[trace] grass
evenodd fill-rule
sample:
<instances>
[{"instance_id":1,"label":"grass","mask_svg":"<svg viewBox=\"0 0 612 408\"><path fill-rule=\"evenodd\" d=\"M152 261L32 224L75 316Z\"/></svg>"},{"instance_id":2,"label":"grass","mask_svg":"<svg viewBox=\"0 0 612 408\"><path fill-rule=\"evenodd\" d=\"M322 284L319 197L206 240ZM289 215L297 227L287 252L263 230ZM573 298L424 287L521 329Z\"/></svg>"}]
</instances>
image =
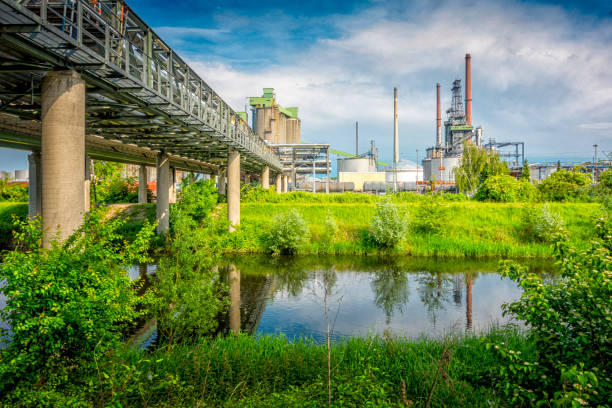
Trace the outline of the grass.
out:
<instances>
[{"instance_id":1,"label":"grass","mask_svg":"<svg viewBox=\"0 0 612 408\"><path fill-rule=\"evenodd\" d=\"M283 337L252 337L242 336L200 340L196 344L176 346L170 349L162 348L152 352L133 350L118 351L82 373L72 373L76 379L65 387L52 387L48 384L39 384L8 396L6 401L9 405L15 396L22 405L28 399L41 403L41 396L46 399L46 405L102 406L159 407L327 407L327 348L308 340L290 341ZM422 338L414 341L391 338L355 338L332 345L332 407L465 407L505 406L502 391L496 388L497 370L501 363L495 353L485 347L487 341L496 344L503 342L527 358L535 352L533 344L523 333L511 330L493 331L482 337L471 336L439 339Z\"/></svg>"},{"instance_id":2,"label":"grass","mask_svg":"<svg viewBox=\"0 0 612 408\"><path fill-rule=\"evenodd\" d=\"M552 248L548 244L529 241L522 238L519 231L523 204L482 203L470 201L444 203L450 213L443 234L422 234L409 232L403 244L393 252L400 254L420 256L478 258L495 257L522 258L552 257ZM308 242L299 253L306 254L371 254L381 252L368 242L368 226L374 212L375 203L303 203L299 202L263 203L246 202L241 205L241 227L235 235L228 237L225 243L227 253L265 253L265 234L275 215L295 209L301 214L309 225L310 235ZM550 203L550 210L562 216L572 240L578 243L587 241L592 235L594 225L593 218L599 211L599 205L588 203ZM328 213L334 217L339 228L333 242L326 242L322 238L325 234L325 220ZM418 203L399 203L408 223Z\"/></svg>"}]
</instances>

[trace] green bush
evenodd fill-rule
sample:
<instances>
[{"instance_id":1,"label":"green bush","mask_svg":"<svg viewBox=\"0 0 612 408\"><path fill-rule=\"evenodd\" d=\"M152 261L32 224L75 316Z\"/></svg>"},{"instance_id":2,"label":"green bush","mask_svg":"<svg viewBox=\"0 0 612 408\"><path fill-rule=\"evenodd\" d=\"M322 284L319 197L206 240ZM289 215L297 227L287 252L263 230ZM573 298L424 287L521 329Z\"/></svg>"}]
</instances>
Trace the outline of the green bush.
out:
<instances>
[{"instance_id":1,"label":"green bush","mask_svg":"<svg viewBox=\"0 0 612 408\"><path fill-rule=\"evenodd\" d=\"M556 233L562 232L564 225L562 217L557 214L551 213L548 204L546 204L540 208L532 206L524 208L521 217L521 222L520 227L522 238L529 240L543 242L551 242Z\"/></svg>"},{"instance_id":2,"label":"green bush","mask_svg":"<svg viewBox=\"0 0 612 408\"><path fill-rule=\"evenodd\" d=\"M410 229L417 233L426 234L440 234L444 231L448 221L448 209L445 205L441 203L440 198L434 197L417 205L410 221Z\"/></svg>"},{"instance_id":3,"label":"green bush","mask_svg":"<svg viewBox=\"0 0 612 408\"><path fill-rule=\"evenodd\" d=\"M144 262L149 239L153 234L153 225L146 225L132 244L125 244L115 231L122 223L118 220L103 222L103 215L96 210L86 217L82 226L63 243L53 241L51 248L44 250L40 247L41 231L40 223L37 219L19 223L15 237L19 250L8 253L0 267L0 280L5 282L0 290L8 299L0 315L11 327L11 333L2 333L3 339L9 346L0 353L0 392L23 380L33 382L43 380L52 372L63 375L75 365L91 363L95 359L118 345L127 328L143 313L139 308L143 303L143 298L139 297L126 272L127 267L136 262Z\"/></svg>"},{"instance_id":4,"label":"green bush","mask_svg":"<svg viewBox=\"0 0 612 408\"><path fill-rule=\"evenodd\" d=\"M612 208L612 168L611 168L599 174L598 182L591 187L590 191L590 195L594 197L595 199L600 201L608 208Z\"/></svg>"},{"instance_id":5,"label":"green bush","mask_svg":"<svg viewBox=\"0 0 612 408\"><path fill-rule=\"evenodd\" d=\"M407 223L398 206L390 201L386 200L377 204L375 209L375 213L370 222L370 234L373 240L379 247L388 248L392 248L396 246L404 239L407 228Z\"/></svg>"},{"instance_id":6,"label":"green bush","mask_svg":"<svg viewBox=\"0 0 612 408\"><path fill-rule=\"evenodd\" d=\"M505 312L513 315L529 327L529 334L537 345L537 358L533 361L526 361L503 345L495 345L507 362L499 368L500 377L508 396L512 397L514 403L526 403L536 404L541 401L548 406L550 400L555 400L553 406L604 406L612 393L612 273L612 221L607 216L597 220L595 239L587 249L578 249L569 245L566 235L558 234L554 240L561 277L552 281L547 281L523 267L509 262L501 263L500 270L502 274L516 281L523 291L519 301L505 305Z\"/></svg>"},{"instance_id":7,"label":"green bush","mask_svg":"<svg viewBox=\"0 0 612 408\"><path fill-rule=\"evenodd\" d=\"M294 254L305 244L308 234L308 226L304 219L295 209L287 213L276 216L268 234L266 245L269 251L279 254Z\"/></svg>"},{"instance_id":8,"label":"green bush","mask_svg":"<svg viewBox=\"0 0 612 408\"><path fill-rule=\"evenodd\" d=\"M180 212L184 215L190 217L195 223L199 224L214 210L217 204L218 196L216 186L212 180L199 180L184 187L181 193L178 201L175 205L171 207L171 220L175 217L174 212Z\"/></svg>"},{"instance_id":9,"label":"green bush","mask_svg":"<svg viewBox=\"0 0 612 408\"><path fill-rule=\"evenodd\" d=\"M474 198L480 201L488 201L503 202L532 201L536 198L537 190L529 181L520 181L508 175L490 176L480 185Z\"/></svg>"},{"instance_id":10,"label":"green bush","mask_svg":"<svg viewBox=\"0 0 612 408\"><path fill-rule=\"evenodd\" d=\"M549 201L588 201L588 190L592 182L590 175L576 171L558 170L540 183L537 188L541 193L544 200Z\"/></svg>"},{"instance_id":11,"label":"green bush","mask_svg":"<svg viewBox=\"0 0 612 408\"><path fill-rule=\"evenodd\" d=\"M11 245L12 236L13 236L12 232L14 227L14 221L13 216L17 218L18 220L23 221L28 217L28 204L6 203L0 203L0 249L7 248Z\"/></svg>"},{"instance_id":12,"label":"green bush","mask_svg":"<svg viewBox=\"0 0 612 408\"><path fill-rule=\"evenodd\" d=\"M28 202L28 186L23 184L17 183L10 185L8 179L0 178L0 202L4 201L11 202Z\"/></svg>"}]
</instances>

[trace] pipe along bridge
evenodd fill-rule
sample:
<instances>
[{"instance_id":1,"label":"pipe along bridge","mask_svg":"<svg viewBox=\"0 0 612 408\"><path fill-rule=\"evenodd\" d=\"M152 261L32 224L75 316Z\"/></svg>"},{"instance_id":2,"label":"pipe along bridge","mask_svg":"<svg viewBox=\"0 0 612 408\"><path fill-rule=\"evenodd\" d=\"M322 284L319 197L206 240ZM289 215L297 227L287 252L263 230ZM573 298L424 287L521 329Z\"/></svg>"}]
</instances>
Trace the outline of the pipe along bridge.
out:
<instances>
[{"instance_id":1,"label":"pipe along bridge","mask_svg":"<svg viewBox=\"0 0 612 408\"><path fill-rule=\"evenodd\" d=\"M89 158L157 166L157 207L158 233L168 232L168 211L175 169L217 174L223 185L227 177L228 215L231 229L240 222L240 172L260 175L263 186L269 186L270 173L281 175L282 167L279 157L175 52L121 0L0 0L0 146L34 151L30 156L30 215L43 215L43 245L47 246L59 227L61 238L65 238L80 225L83 213L89 210Z\"/></svg>"}]
</instances>

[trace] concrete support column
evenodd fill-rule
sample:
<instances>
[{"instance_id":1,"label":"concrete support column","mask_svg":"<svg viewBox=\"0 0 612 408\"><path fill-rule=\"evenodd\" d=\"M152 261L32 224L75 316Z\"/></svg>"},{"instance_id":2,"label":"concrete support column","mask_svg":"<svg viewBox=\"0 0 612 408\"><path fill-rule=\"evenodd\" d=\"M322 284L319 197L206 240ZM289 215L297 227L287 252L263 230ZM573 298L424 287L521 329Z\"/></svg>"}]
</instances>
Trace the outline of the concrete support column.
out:
<instances>
[{"instance_id":1,"label":"concrete support column","mask_svg":"<svg viewBox=\"0 0 612 408\"><path fill-rule=\"evenodd\" d=\"M28 155L29 171L29 178L28 193L29 197L28 212L28 217L42 216L42 199L41 156L41 152L34 152Z\"/></svg>"},{"instance_id":2,"label":"concrete support column","mask_svg":"<svg viewBox=\"0 0 612 408\"><path fill-rule=\"evenodd\" d=\"M241 318L240 309L241 305L240 284L240 272L232 263L229 267L229 289L230 295L229 318L229 327L232 334L237 335L240 333L241 327Z\"/></svg>"},{"instance_id":3,"label":"concrete support column","mask_svg":"<svg viewBox=\"0 0 612 408\"><path fill-rule=\"evenodd\" d=\"M91 167L92 163L90 157L85 153L85 172L84 177L85 179L83 187L84 199L84 212L89 212L91 208L91 194L90 190L91 186Z\"/></svg>"},{"instance_id":4,"label":"concrete support column","mask_svg":"<svg viewBox=\"0 0 612 408\"><path fill-rule=\"evenodd\" d=\"M288 192L288 177L287 175L283 175L282 178L282 190L284 193Z\"/></svg>"},{"instance_id":5,"label":"concrete support column","mask_svg":"<svg viewBox=\"0 0 612 408\"><path fill-rule=\"evenodd\" d=\"M157 230L158 234L166 234L169 230L169 208L171 189L171 179L169 159L168 155L160 152L157 157L156 170L157 168L157 197L156 210Z\"/></svg>"},{"instance_id":6,"label":"concrete support column","mask_svg":"<svg viewBox=\"0 0 612 408\"><path fill-rule=\"evenodd\" d=\"M170 184L171 182L170 189L170 193L169 202L172 203L176 203L177 199L176 192L176 184L177 180L176 173L176 169L172 167L171 166L170 175Z\"/></svg>"},{"instance_id":7,"label":"concrete support column","mask_svg":"<svg viewBox=\"0 0 612 408\"><path fill-rule=\"evenodd\" d=\"M65 239L81 225L85 205L83 190L85 177L85 84L77 71L49 71L42 80L41 109L42 126L41 149L42 172L44 179L42 191L43 235L42 246L48 248L59 227L59 239Z\"/></svg>"},{"instance_id":8,"label":"concrete support column","mask_svg":"<svg viewBox=\"0 0 612 408\"><path fill-rule=\"evenodd\" d=\"M147 171L147 167L144 165L140 165L139 169L138 188L138 203L147 203L147 182L148 178Z\"/></svg>"},{"instance_id":9,"label":"concrete support column","mask_svg":"<svg viewBox=\"0 0 612 408\"><path fill-rule=\"evenodd\" d=\"M270 185L269 182L270 177L269 176L269 168L268 166L264 166L262 170L261 181L261 185L263 189L268 189Z\"/></svg>"},{"instance_id":10,"label":"concrete support column","mask_svg":"<svg viewBox=\"0 0 612 408\"><path fill-rule=\"evenodd\" d=\"M240 225L240 153L237 151L231 151L228 158L227 175L227 199L228 211L229 231L233 232L236 226Z\"/></svg>"},{"instance_id":11,"label":"concrete support column","mask_svg":"<svg viewBox=\"0 0 612 408\"><path fill-rule=\"evenodd\" d=\"M275 192L277 193L281 193L282 191L282 177L281 173L277 173L275 181Z\"/></svg>"},{"instance_id":12,"label":"concrete support column","mask_svg":"<svg viewBox=\"0 0 612 408\"><path fill-rule=\"evenodd\" d=\"M220 170L219 173L217 180L217 186L218 192L221 196L226 194L226 171L224 170Z\"/></svg>"}]
</instances>

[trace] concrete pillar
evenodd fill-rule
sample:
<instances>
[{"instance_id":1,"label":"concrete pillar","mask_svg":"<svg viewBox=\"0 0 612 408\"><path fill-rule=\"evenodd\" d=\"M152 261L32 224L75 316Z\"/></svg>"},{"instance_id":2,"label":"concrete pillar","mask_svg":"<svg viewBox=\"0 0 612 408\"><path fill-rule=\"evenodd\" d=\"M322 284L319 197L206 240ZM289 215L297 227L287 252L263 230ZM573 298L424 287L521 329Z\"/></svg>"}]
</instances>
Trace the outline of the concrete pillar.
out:
<instances>
[{"instance_id":1,"label":"concrete pillar","mask_svg":"<svg viewBox=\"0 0 612 408\"><path fill-rule=\"evenodd\" d=\"M41 149L42 172L44 179L42 190L43 236L42 241L43 247L49 247L51 239L55 237L58 227L60 230L58 238L65 239L80 226L85 206L83 190L85 175L85 85L77 71L50 71L43 77L41 94L42 104L41 110L42 126Z\"/></svg>"},{"instance_id":2,"label":"concrete pillar","mask_svg":"<svg viewBox=\"0 0 612 408\"><path fill-rule=\"evenodd\" d=\"M28 214L29 217L42 216L42 193L41 162L41 152L34 152L28 155L29 171L29 178L28 193L29 197Z\"/></svg>"},{"instance_id":3,"label":"concrete pillar","mask_svg":"<svg viewBox=\"0 0 612 408\"><path fill-rule=\"evenodd\" d=\"M228 211L229 231L233 232L236 226L240 225L240 153L237 151L231 151L228 158L227 175L227 201Z\"/></svg>"},{"instance_id":4,"label":"concrete pillar","mask_svg":"<svg viewBox=\"0 0 612 408\"><path fill-rule=\"evenodd\" d=\"M275 192L277 193L281 193L282 191L282 177L281 173L277 173L275 181Z\"/></svg>"},{"instance_id":5,"label":"concrete pillar","mask_svg":"<svg viewBox=\"0 0 612 408\"><path fill-rule=\"evenodd\" d=\"M169 202L172 203L176 203L177 199L176 192L176 184L177 180L176 173L176 169L172 167L171 166L170 175L170 191Z\"/></svg>"},{"instance_id":6,"label":"concrete pillar","mask_svg":"<svg viewBox=\"0 0 612 408\"><path fill-rule=\"evenodd\" d=\"M269 173L269 168L268 166L264 166L262 170L261 181L261 185L263 189L268 189L269 187L269 178L270 180Z\"/></svg>"},{"instance_id":7,"label":"concrete pillar","mask_svg":"<svg viewBox=\"0 0 612 408\"><path fill-rule=\"evenodd\" d=\"M282 178L282 189L284 193L288 192L288 177L287 175L283 175Z\"/></svg>"},{"instance_id":8,"label":"concrete pillar","mask_svg":"<svg viewBox=\"0 0 612 408\"><path fill-rule=\"evenodd\" d=\"M237 335L240 333L241 327L241 320L240 309L241 305L240 286L240 271L236 269L235 265L231 264L229 267L229 289L230 295L229 318L229 327L232 334Z\"/></svg>"},{"instance_id":9,"label":"concrete pillar","mask_svg":"<svg viewBox=\"0 0 612 408\"><path fill-rule=\"evenodd\" d=\"M156 210L157 230L158 234L166 234L169 230L169 202L171 191L171 179L169 159L168 155L160 152L157 157L156 170L157 168L157 197Z\"/></svg>"},{"instance_id":10,"label":"concrete pillar","mask_svg":"<svg viewBox=\"0 0 612 408\"><path fill-rule=\"evenodd\" d=\"M92 166L91 160L87 154L85 154L85 171L84 178L85 178L83 187L84 199L84 212L89 212L91 207L91 194L90 190L91 184L91 164Z\"/></svg>"},{"instance_id":11,"label":"concrete pillar","mask_svg":"<svg viewBox=\"0 0 612 408\"><path fill-rule=\"evenodd\" d=\"M224 170L220 170L219 175L217 181L217 185L218 191L220 195L225 195L226 193L226 171Z\"/></svg>"},{"instance_id":12,"label":"concrete pillar","mask_svg":"<svg viewBox=\"0 0 612 408\"><path fill-rule=\"evenodd\" d=\"M147 167L144 165L140 165L139 169L138 190L138 203L147 203L147 179L148 181L147 172Z\"/></svg>"}]
</instances>

